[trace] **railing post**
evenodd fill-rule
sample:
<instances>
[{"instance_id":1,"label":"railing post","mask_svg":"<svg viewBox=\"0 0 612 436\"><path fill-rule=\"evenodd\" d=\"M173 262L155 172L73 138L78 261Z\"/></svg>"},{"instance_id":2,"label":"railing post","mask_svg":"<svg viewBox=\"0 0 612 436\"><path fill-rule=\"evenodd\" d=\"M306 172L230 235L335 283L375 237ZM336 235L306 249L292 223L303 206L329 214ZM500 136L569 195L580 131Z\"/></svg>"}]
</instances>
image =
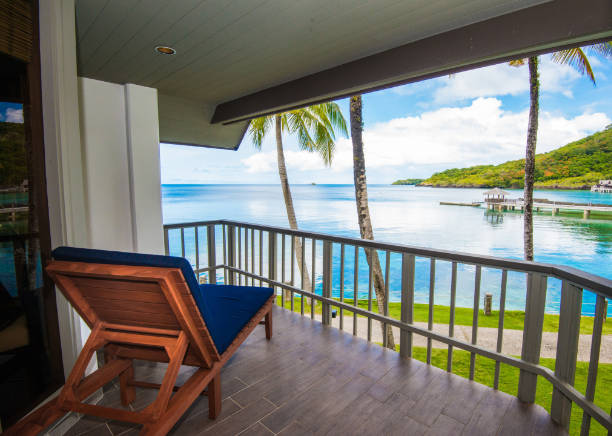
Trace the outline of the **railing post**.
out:
<instances>
[{"instance_id":1,"label":"railing post","mask_svg":"<svg viewBox=\"0 0 612 436\"><path fill-rule=\"evenodd\" d=\"M231 225L227 225L227 262L229 267L235 267L235 227ZM230 270L228 273L228 285L234 285L235 281L235 272Z\"/></svg>"},{"instance_id":2,"label":"railing post","mask_svg":"<svg viewBox=\"0 0 612 436\"><path fill-rule=\"evenodd\" d=\"M332 260L332 243L326 239L323 243L323 257L322 296L324 297L331 298L331 292ZM325 325L331 325L331 307L329 303L323 301L322 306L322 323Z\"/></svg>"},{"instance_id":3,"label":"railing post","mask_svg":"<svg viewBox=\"0 0 612 436\"><path fill-rule=\"evenodd\" d=\"M582 291L583 290L563 280L561 292L561 298L559 327L555 368L555 376L562 381L567 383L573 386L575 374L580 326L582 298ZM558 389L553 388L551 408L551 416L553 420L569 431L569 426L572 402L567 398Z\"/></svg>"},{"instance_id":4,"label":"railing post","mask_svg":"<svg viewBox=\"0 0 612 436\"><path fill-rule=\"evenodd\" d=\"M208 280L210 284L216 284L216 268L212 268L216 265L216 254L215 231L215 225L207 225L207 239L208 261L208 267L213 269L209 269Z\"/></svg>"},{"instance_id":5,"label":"railing post","mask_svg":"<svg viewBox=\"0 0 612 436\"><path fill-rule=\"evenodd\" d=\"M276 233L272 231L268 231L268 278L271 280L276 280L276 271L277 267L276 263ZM269 286L273 287L276 290L272 285Z\"/></svg>"},{"instance_id":6,"label":"railing post","mask_svg":"<svg viewBox=\"0 0 612 436\"><path fill-rule=\"evenodd\" d=\"M529 273L527 279L527 291L523 337L521 359L525 361L539 364L546 294L547 277L538 273ZM518 389L518 397L521 402L534 403L537 383L537 375L525 370L520 370Z\"/></svg>"},{"instance_id":7,"label":"railing post","mask_svg":"<svg viewBox=\"0 0 612 436\"><path fill-rule=\"evenodd\" d=\"M403 252L402 257L402 268L401 291L401 321L405 323L413 324L414 304L414 290L415 268L415 256ZM412 333L401 328L400 333L400 356L404 358L412 357Z\"/></svg>"},{"instance_id":8,"label":"railing post","mask_svg":"<svg viewBox=\"0 0 612 436\"><path fill-rule=\"evenodd\" d=\"M164 233L164 241L165 255L169 255L169 230L166 228L163 229Z\"/></svg>"}]
</instances>

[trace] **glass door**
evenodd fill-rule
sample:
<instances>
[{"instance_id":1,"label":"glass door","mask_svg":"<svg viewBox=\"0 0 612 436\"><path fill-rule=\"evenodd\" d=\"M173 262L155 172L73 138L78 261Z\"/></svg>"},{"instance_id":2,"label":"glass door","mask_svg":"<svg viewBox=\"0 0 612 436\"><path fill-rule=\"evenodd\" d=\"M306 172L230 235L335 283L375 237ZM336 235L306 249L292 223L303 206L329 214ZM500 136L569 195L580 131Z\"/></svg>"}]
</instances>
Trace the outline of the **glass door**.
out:
<instances>
[{"instance_id":1,"label":"glass door","mask_svg":"<svg viewBox=\"0 0 612 436\"><path fill-rule=\"evenodd\" d=\"M0 25L0 419L3 430L7 428L56 390L63 382L63 374L54 287L42 272L49 256L50 240L45 178L39 65L36 14L33 14L31 56L21 59L14 54L2 54L2 30Z\"/></svg>"}]
</instances>

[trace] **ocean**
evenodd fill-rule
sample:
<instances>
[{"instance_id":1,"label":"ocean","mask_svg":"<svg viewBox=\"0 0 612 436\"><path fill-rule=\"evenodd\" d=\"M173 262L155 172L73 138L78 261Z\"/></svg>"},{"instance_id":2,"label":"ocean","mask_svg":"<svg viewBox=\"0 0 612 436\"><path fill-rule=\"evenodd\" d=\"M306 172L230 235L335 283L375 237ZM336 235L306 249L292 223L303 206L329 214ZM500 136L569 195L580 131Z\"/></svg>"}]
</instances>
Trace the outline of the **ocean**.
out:
<instances>
[{"instance_id":1,"label":"ocean","mask_svg":"<svg viewBox=\"0 0 612 436\"><path fill-rule=\"evenodd\" d=\"M439 205L440 201L467 202L482 200L485 189L430 188L409 186L369 185L368 190L375 240L439 249L517 259L523 258L522 214L518 212L491 212L482 208ZM221 219L288 227L280 185L162 185L164 224ZM568 265L612 280L612 220L598 219L583 219L580 214L553 216L549 212L534 215L535 261ZM349 185L291 185L298 223L301 229L343 236L359 237L353 186ZM555 201L612 204L612 194L577 191L536 190L535 197ZM473 304L474 280L474 266L459 266L456 305L470 308ZM523 310L525 305L525 274L509 272L506 310ZM435 304L448 305L450 301L450 262L437 261L435 273ZM427 304L429 291L429 259L417 258L415 281L415 301ZM493 308L498 307L501 272L483 267L480 294L493 293ZM390 301L400 301L401 268L398 255L392 254L390 268ZM549 279L546 306L547 313L559 313L560 280ZM348 250L345 265L345 297L353 298L353 256ZM359 265L359 298L367 297L367 265L363 257ZM585 291L582 310L584 315L593 315L595 296ZM333 295L339 297L340 283L338 273L332 279ZM333 259L335 272L339 265L339 250L334 248ZM508 190L513 198L522 197L522 190ZM318 293L321 288L321 278L319 274L316 281ZM384 268L384 256L380 257Z\"/></svg>"}]
</instances>

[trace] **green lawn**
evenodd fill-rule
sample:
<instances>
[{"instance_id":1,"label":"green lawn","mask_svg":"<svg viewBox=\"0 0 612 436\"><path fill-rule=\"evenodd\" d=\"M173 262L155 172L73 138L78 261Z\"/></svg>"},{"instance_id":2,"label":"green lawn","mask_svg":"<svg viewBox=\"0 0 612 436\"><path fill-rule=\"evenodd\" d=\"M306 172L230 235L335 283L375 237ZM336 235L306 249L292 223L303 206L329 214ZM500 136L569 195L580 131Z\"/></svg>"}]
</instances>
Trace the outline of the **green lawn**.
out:
<instances>
[{"instance_id":1,"label":"green lawn","mask_svg":"<svg viewBox=\"0 0 612 436\"><path fill-rule=\"evenodd\" d=\"M599 364L595 403L607 411L612 403L612 389L608 388L612 385L612 364ZM477 355L475 371L475 381L488 386L493 387L495 364L492 360ZM514 396L517 395L519 372L517 368L501 364L499 389ZM468 378L469 374L470 353L462 350L454 350L453 355L453 373ZM550 406L552 395L552 385L539 377L536 392L536 402L550 412ZM584 394L586 387L588 367L588 362L577 362L575 387ZM447 363L447 350L433 348L432 353L432 365L446 370ZM570 425L570 435L579 434L582 420L582 412L578 407L573 406ZM598 422L591 420L591 435L604 435L608 433ZM426 362L426 348L416 346L413 350L413 358ZM541 359L540 364L554 370L555 359Z\"/></svg>"},{"instance_id":2,"label":"green lawn","mask_svg":"<svg viewBox=\"0 0 612 436\"><path fill-rule=\"evenodd\" d=\"M522 330L524 323L524 311L505 311L504 322L504 329ZM473 315L473 310L469 308L457 307L455 311L455 325L472 325ZM435 324L448 324L450 319L450 306L434 305L433 318ZM492 311L491 316L485 316L481 309L478 322L479 327L488 327L497 328L499 320L499 311ZM429 304L414 304L414 318L416 322L428 322ZM558 332L559 315L545 314L543 329L546 332ZM582 316L580 327L581 334L591 334L593 327L593 317ZM389 303L389 316L400 320L401 303ZM612 322L605 322L603 330L604 335L612 334ZM358 306L363 309L368 309L368 300L358 300ZM295 297L294 310L300 312L300 298ZM304 313L310 313L310 307L304 298ZM321 314L321 304L316 304L315 313ZM343 316L353 316L352 312L345 310ZM353 305L353 299L345 299L345 303ZM377 312L375 299L372 303L373 310ZM285 307L289 308L290 303L286 302ZM279 295L277 302L280 303L281 299Z\"/></svg>"}]
</instances>

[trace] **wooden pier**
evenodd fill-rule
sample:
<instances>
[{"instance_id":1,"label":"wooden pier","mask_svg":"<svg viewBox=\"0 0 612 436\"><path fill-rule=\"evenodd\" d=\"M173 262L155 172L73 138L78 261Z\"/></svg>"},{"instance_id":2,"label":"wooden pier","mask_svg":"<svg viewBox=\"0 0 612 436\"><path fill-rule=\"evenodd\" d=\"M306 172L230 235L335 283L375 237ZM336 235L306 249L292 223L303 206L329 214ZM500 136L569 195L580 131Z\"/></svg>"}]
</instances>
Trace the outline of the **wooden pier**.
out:
<instances>
[{"instance_id":1,"label":"wooden pier","mask_svg":"<svg viewBox=\"0 0 612 436\"><path fill-rule=\"evenodd\" d=\"M582 211L584 219L588 219L592 211L612 213L612 205L579 203L540 201L536 199L534 202L533 207L534 211L539 212L542 210L551 210L553 216L557 215L561 210L570 211ZM508 210L524 210L524 201L520 199L505 199L502 201L487 201L486 204L488 209L501 211Z\"/></svg>"},{"instance_id":2,"label":"wooden pier","mask_svg":"<svg viewBox=\"0 0 612 436\"><path fill-rule=\"evenodd\" d=\"M474 207L478 207L480 206L482 202L475 201L473 202L468 203L462 202L446 202L442 201L441 200L440 205L444 205L463 206Z\"/></svg>"}]
</instances>

